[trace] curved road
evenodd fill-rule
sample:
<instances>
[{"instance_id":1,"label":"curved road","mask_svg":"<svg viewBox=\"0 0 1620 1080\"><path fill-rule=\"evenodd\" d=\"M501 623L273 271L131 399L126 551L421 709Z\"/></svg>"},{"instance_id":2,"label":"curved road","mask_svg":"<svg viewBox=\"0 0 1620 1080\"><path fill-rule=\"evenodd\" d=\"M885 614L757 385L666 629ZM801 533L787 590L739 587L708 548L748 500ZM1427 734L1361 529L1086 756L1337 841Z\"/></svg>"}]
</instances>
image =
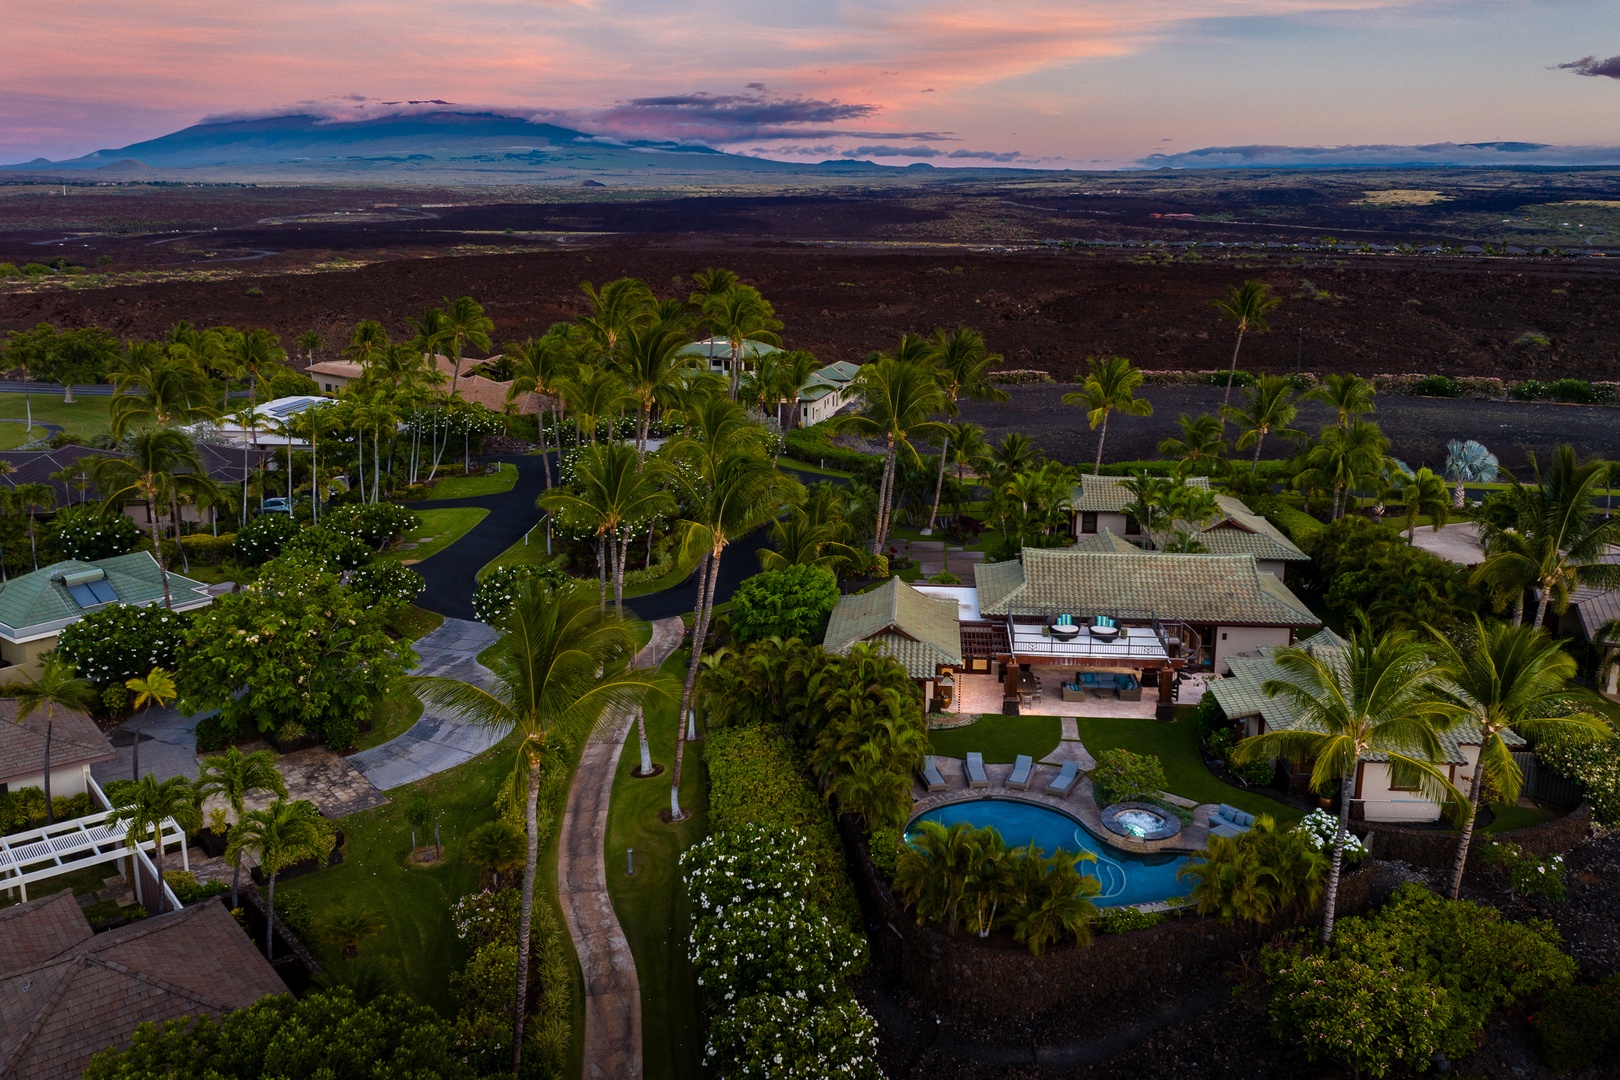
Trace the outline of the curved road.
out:
<instances>
[{"instance_id":1,"label":"curved road","mask_svg":"<svg viewBox=\"0 0 1620 1080\"><path fill-rule=\"evenodd\" d=\"M477 507L490 511L472 530L443 550L412 566L427 582L417 604L452 619L475 620L471 599L478 571L525 535L542 517L534 502L544 490L543 462L539 456L519 455L486 455L479 460L514 463L519 478L510 492L458 499L427 500L406 504L411 510L444 508Z\"/></svg>"}]
</instances>

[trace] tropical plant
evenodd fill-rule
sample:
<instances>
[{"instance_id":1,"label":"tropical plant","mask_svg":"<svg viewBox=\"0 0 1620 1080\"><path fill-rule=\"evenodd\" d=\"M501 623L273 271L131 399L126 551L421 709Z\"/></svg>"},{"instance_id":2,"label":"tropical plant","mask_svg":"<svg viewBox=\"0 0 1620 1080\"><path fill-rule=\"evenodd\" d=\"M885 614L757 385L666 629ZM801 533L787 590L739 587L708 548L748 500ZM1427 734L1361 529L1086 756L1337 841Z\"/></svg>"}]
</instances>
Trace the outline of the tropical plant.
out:
<instances>
[{"instance_id":1,"label":"tropical plant","mask_svg":"<svg viewBox=\"0 0 1620 1080\"><path fill-rule=\"evenodd\" d=\"M1111 415L1117 411L1123 416L1151 416L1154 408L1149 400L1136 398L1135 393L1145 376L1127 357L1112 355L1105 357L1095 356L1087 358L1088 371L1082 380L1077 374L1076 381L1082 382L1082 389L1063 395L1062 404L1084 407L1090 429L1100 428L1093 474L1099 474Z\"/></svg>"},{"instance_id":2,"label":"tropical plant","mask_svg":"<svg viewBox=\"0 0 1620 1080\"><path fill-rule=\"evenodd\" d=\"M145 709L151 706L162 708L172 702L178 695L172 675L161 666L155 666L143 677L133 677L125 681L125 686L132 695L131 706L137 717L141 717ZM132 748L132 779L139 779L140 775L138 752L142 726L137 722L134 728L135 739Z\"/></svg>"},{"instance_id":3,"label":"tropical plant","mask_svg":"<svg viewBox=\"0 0 1620 1080\"><path fill-rule=\"evenodd\" d=\"M182 431L161 427L138 431L130 441L125 455L104 457L98 460L91 470L103 498L102 514L120 511L128 501L144 501L149 508L155 535L160 508L170 508L177 547L180 533L178 506L180 495L200 493L211 486L194 445ZM154 555L159 565L165 608L173 607L163 543L154 543Z\"/></svg>"},{"instance_id":4,"label":"tropical plant","mask_svg":"<svg viewBox=\"0 0 1620 1080\"><path fill-rule=\"evenodd\" d=\"M192 783L184 776L174 776L164 779L149 775L118 787L108 798L113 805L107 821L128 823L126 841L129 847L136 848L149 839L152 844L153 860L159 878L163 876L165 861L164 823L172 819L182 833L200 827L201 819Z\"/></svg>"},{"instance_id":5,"label":"tropical plant","mask_svg":"<svg viewBox=\"0 0 1620 1080\"><path fill-rule=\"evenodd\" d=\"M918 923L939 922L947 933L954 933L961 920L969 889L981 852L978 830L966 822L954 822L948 827L933 820L922 820L898 856L893 884L896 892L916 913Z\"/></svg>"},{"instance_id":6,"label":"tropical plant","mask_svg":"<svg viewBox=\"0 0 1620 1080\"><path fill-rule=\"evenodd\" d=\"M1290 427L1298 413L1292 383L1284 376L1270 375L1262 378L1246 392L1244 404L1240 406L1222 405L1222 416L1246 429L1236 442L1236 449L1241 450L1254 446L1254 454L1251 464L1251 474L1257 470L1264 439L1271 434L1290 439L1302 438L1304 433Z\"/></svg>"},{"instance_id":7,"label":"tropical plant","mask_svg":"<svg viewBox=\"0 0 1620 1080\"><path fill-rule=\"evenodd\" d=\"M211 797L218 797L228 805L235 819L240 822L245 812L245 801L249 794L258 791L286 798L288 790L271 751L261 750L245 754L232 745L223 754L202 758L195 788L196 799L200 805ZM241 867L239 851L230 856L232 864L231 907L238 907L239 883Z\"/></svg>"},{"instance_id":8,"label":"tropical plant","mask_svg":"<svg viewBox=\"0 0 1620 1080\"><path fill-rule=\"evenodd\" d=\"M117 367L110 410L112 436L121 439L132 427L147 425L160 429L168 429L211 418L215 412L206 377L200 367L190 358L170 355L154 343L133 343Z\"/></svg>"},{"instance_id":9,"label":"tropical plant","mask_svg":"<svg viewBox=\"0 0 1620 1080\"><path fill-rule=\"evenodd\" d=\"M1296 485L1309 485L1319 490L1327 490L1333 493L1332 516L1336 521L1344 511L1348 496L1353 494L1359 486L1381 476L1389 442L1374 422L1354 419L1346 428L1330 427L1323 429L1318 439L1306 452L1303 459L1304 468L1295 481Z\"/></svg>"},{"instance_id":10,"label":"tropical plant","mask_svg":"<svg viewBox=\"0 0 1620 1080\"><path fill-rule=\"evenodd\" d=\"M1259 815L1250 831L1227 837L1210 834L1198 860L1189 863L1177 874L1180 879L1193 878L1196 883L1190 893L1201 915L1216 915L1226 921L1241 920L1263 924L1284 913L1302 914L1314 907L1321 897L1329 862L1311 834L1298 829L1279 829L1271 815Z\"/></svg>"},{"instance_id":11,"label":"tropical plant","mask_svg":"<svg viewBox=\"0 0 1620 1080\"><path fill-rule=\"evenodd\" d=\"M1196 416L1182 413L1177 422L1182 433L1179 438L1171 437L1161 441L1158 448L1160 455L1178 458L1176 472L1178 476L1206 473L1219 467L1226 452L1223 422L1219 417L1207 414Z\"/></svg>"},{"instance_id":12,"label":"tropical plant","mask_svg":"<svg viewBox=\"0 0 1620 1080\"><path fill-rule=\"evenodd\" d=\"M14 720L20 725L42 709L45 719L45 735L43 751L43 786L46 825L54 824L54 812L51 791L51 755L55 719L59 710L89 712L95 701L94 687L88 680L78 677L71 662L53 653L47 653L41 662L40 674L26 678L12 689L11 694L17 704Z\"/></svg>"},{"instance_id":13,"label":"tropical plant","mask_svg":"<svg viewBox=\"0 0 1620 1080\"><path fill-rule=\"evenodd\" d=\"M1268 315L1280 305L1281 301L1267 284L1247 279L1242 285L1230 287L1226 297L1209 301L1210 306L1236 326L1237 336L1222 403L1223 408L1230 403L1230 396L1236 374L1236 366L1244 335L1249 331L1260 333L1269 330Z\"/></svg>"},{"instance_id":14,"label":"tropical plant","mask_svg":"<svg viewBox=\"0 0 1620 1080\"><path fill-rule=\"evenodd\" d=\"M684 332L659 325L630 328L617 361L617 366L638 406L639 416L636 438L637 459L644 462L652 411L657 401L680 383L685 371L693 366L694 358L682 352L691 340Z\"/></svg>"},{"instance_id":15,"label":"tropical plant","mask_svg":"<svg viewBox=\"0 0 1620 1080\"><path fill-rule=\"evenodd\" d=\"M1142 798L1159 798L1167 783L1161 760L1155 755L1135 753L1120 747L1099 753L1090 775L1095 797L1099 806Z\"/></svg>"},{"instance_id":16,"label":"tropical plant","mask_svg":"<svg viewBox=\"0 0 1620 1080\"><path fill-rule=\"evenodd\" d=\"M547 444L547 404L561 401L563 385L575 374L577 366L575 348L565 324L553 328L541 337L506 346L505 354L513 364L513 379L508 391L508 405L524 393L535 393L540 399L537 433L544 466L545 485L548 491L553 483ZM558 409L557 422L560 430L561 413Z\"/></svg>"},{"instance_id":17,"label":"tropical plant","mask_svg":"<svg viewBox=\"0 0 1620 1080\"><path fill-rule=\"evenodd\" d=\"M1077 867L1080 862L1095 860L1095 855L1088 851L1067 852L1061 849L1044 858L1029 848L1024 857L1014 861L1015 899L1009 912L1016 940L1023 942L1036 957L1048 946L1068 936L1077 946L1089 943L1097 911L1091 899L1100 892L1100 881L1094 876L1082 874Z\"/></svg>"},{"instance_id":18,"label":"tropical plant","mask_svg":"<svg viewBox=\"0 0 1620 1080\"><path fill-rule=\"evenodd\" d=\"M743 581L732 597L732 629L738 641L747 642L773 636L785 638L819 639L840 595L836 578L831 571L817 566L794 564L775 570L764 571Z\"/></svg>"},{"instance_id":19,"label":"tropical plant","mask_svg":"<svg viewBox=\"0 0 1620 1080\"><path fill-rule=\"evenodd\" d=\"M1479 442L1472 440L1461 441L1453 439L1447 442L1447 456L1444 469L1445 476L1453 482L1453 507L1460 510L1466 505L1466 483L1493 483L1501 470L1497 457Z\"/></svg>"},{"instance_id":20,"label":"tropical plant","mask_svg":"<svg viewBox=\"0 0 1620 1080\"><path fill-rule=\"evenodd\" d=\"M914 463L921 462L913 440L943 438L944 426L928 417L943 410L945 398L931 369L920 363L884 356L864 365L851 388L863 403L863 412L841 416L833 421L836 432L852 431L884 440L885 449L877 519L871 553L880 554L888 538L896 464L901 455Z\"/></svg>"},{"instance_id":21,"label":"tropical plant","mask_svg":"<svg viewBox=\"0 0 1620 1080\"><path fill-rule=\"evenodd\" d=\"M1322 402L1334 409L1338 425L1342 429L1347 429L1354 417L1374 411L1375 405L1376 388L1373 383L1361 376L1353 373L1333 373L1324 377L1321 383L1307 391L1304 395L1306 399Z\"/></svg>"},{"instance_id":22,"label":"tropical plant","mask_svg":"<svg viewBox=\"0 0 1620 1080\"><path fill-rule=\"evenodd\" d=\"M374 909L352 906L344 906L329 912L318 921L315 931L319 937L339 946L341 958L348 959L356 957L362 942L380 933L387 926L381 917Z\"/></svg>"},{"instance_id":23,"label":"tropical plant","mask_svg":"<svg viewBox=\"0 0 1620 1080\"><path fill-rule=\"evenodd\" d=\"M77 673L97 686L120 685L145 673L153 665L173 670L191 618L188 613L174 612L156 605L109 604L86 613L78 620L63 628L57 640L56 652L72 663Z\"/></svg>"},{"instance_id":24,"label":"tropical plant","mask_svg":"<svg viewBox=\"0 0 1620 1080\"><path fill-rule=\"evenodd\" d=\"M1429 516L1433 531L1438 532L1447 522L1451 508L1443 479L1424 466L1415 472L1395 471L1383 496L1385 504L1399 509L1406 523L1407 543L1413 542L1417 520L1420 516Z\"/></svg>"},{"instance_id":25,"label":"tropical plant","mask_svg":"<svg viewBox=\"0 0 1620 1080\"><path fill-rule=\"evenodd\" d=\"M541 507L559 516L564 522L582 525L596 534L600 602L606 603L607 580L612 577L615 608L623 612L624 567L632 534L652 525L653 518L675 512L675 502L661 485L663 469L646 467L638 449L621 443L608 443L579 448L573 466L573 480L565 487L548 492L540 500Z\"/></svg>"},{"instance_id":26,"label":"tropical plant","mask_svg":"<svg viewBox=\"0 0 1620 1080\"><path fill-rule=\"evenodd\" d=\"M244 850L253 855L268 883L267 906L269 917L266 921L264 945L266 958L273 958L273 928L275 909L275 887L277 876L286 867L315 855L322 841L323 829L318 823L321 816L314 804L305 800L289 801L284 797L279 797L266 808L243 812L228 834L226 855L237 865Z\"/></svg>"},{"instance_id":27,"label":"tropical plant","mask_svg":"<svg viewBox=\"0 0 1620 1080\"><path fill-rule=\"evenodd\" d=\"M982 335L976 330L959 326L955 331L936 330L931 340L933 368L944 400L943 412L948 416L956 417L962 397L993 402L1006 401L1009 395L987 379L990 369L1002 365L1004 357L989 352ZM946 466L950 453L952 437L959 433L955 425L946 424L941 430L942 440L934 496L927 524L921 532L930 536L937 518Z\"/></svg>"},{"instance_id":28,"label":"tropical plant","mask_svg":"<svg viewBox=\"0 0 1620 1080\"><path fill-rule=\"evenodd\" d=\"M453 300L445 299L443 330L443 341L448 343L451 351L452 379L449 392L451 397L456 397L464 344L472 344L486 353L490 347L490 332L494 330L494 322L487 317L482 306L470 296L462 296Z\"/></svg>"},{"instance_id":29,"label":"tropical plant","mask_svg":"<svg viewBox=\"0 0 1620 1080\"><path fill-rule=\"evenodd\" d=\"M468 836L463 848L465 858L489 875L491 887L499 891L502 874L524 864L526 841L524 831L504 819L496 819L479 826Z\"/></svg>"},{"instance_id":30,"label":"tropical plant","mask_svg":"<svg viewBox=\"0 0 1620 1080\"><path fill-rule=\"evenodd\" d=\"M777 333L782 327L771 305L752 286L733 284L722 292L705 294L700 300L702 320L712 331L726 340L730 348L729 369L730 396L734 401L737 396L749 344L777 347L782 343Z\"/></svg>"}]
</instances>

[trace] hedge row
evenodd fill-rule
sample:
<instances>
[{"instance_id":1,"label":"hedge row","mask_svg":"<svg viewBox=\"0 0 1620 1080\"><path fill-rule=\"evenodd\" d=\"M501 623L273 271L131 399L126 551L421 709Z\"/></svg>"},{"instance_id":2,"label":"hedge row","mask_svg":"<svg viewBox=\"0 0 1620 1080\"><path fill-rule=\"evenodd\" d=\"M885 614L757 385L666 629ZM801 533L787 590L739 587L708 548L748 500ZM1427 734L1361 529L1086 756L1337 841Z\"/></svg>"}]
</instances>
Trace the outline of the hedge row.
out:
<instances>
[{"instance_id":1,"label":"hedge row","mask_svg":"<svg viewBox=\"0 0 1620 1080\"><path fill-rule=\"evenodd\" d=\"M164 556L171 570L178 571L183 569L180 549L184 550L186 563L209 566L221 564L235 554L236 533L227 533L216 536L208 534L182 535L179 549L173 540L165 540L163 544Z\"/></svg>"},{"instance_id":2,"label":"hedge row","mask_svg":"<svg viewBox=\"0 0 1620 1080\"><path fill-rule=\"evenodd\" d=\"M821 465L851 471L858 471L877 460L878 456L839 446L831 442L831 432L825 422L808 427L795 428L785 435L783 454L788 458L812 465Z\"/></svg>"}]
</instances>

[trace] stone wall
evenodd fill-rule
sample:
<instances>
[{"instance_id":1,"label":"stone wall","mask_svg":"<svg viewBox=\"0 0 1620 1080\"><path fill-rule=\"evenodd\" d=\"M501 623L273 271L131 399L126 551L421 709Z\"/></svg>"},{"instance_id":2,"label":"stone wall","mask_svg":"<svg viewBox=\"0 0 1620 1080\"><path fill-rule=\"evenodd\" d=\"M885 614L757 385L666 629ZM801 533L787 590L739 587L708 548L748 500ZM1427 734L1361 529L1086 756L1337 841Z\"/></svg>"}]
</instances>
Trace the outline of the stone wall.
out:
<instances>
[{"instance_id":1,"label":"stone wall","mask_svg":"<svg viewBox=\"0 0 1620 1080\"><path fill-rule=\"evenodd\" d=\"M1450 872L1456 857L1460 834L1450 830L1413 828L1378 822L1351 821L1351 830L1368 842L1371 854L1377 859L1402 861L1415 866ZM1527 828L1484 836L1476 832L1469 854L1468 871L1479 870L1478 858L1489 839L1516 843L1529 854L1540 856L1565 853L1582 841L1589 829L1592 813L1590 805L1583 803L1567 814Z\"/></svg>"}]
</instances>

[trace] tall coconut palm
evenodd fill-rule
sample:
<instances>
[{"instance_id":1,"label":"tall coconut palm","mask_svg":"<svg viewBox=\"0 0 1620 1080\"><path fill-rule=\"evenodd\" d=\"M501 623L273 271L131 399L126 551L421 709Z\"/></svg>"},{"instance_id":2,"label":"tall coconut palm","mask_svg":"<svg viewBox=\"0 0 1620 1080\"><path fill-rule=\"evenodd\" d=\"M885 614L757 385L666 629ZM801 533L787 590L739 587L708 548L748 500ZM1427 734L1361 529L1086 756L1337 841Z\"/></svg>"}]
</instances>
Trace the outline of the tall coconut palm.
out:
<instances>
[{"instance_id":1,"label":"tall coconut palm","mask_svg":"<svg viewBox=\"0 0 1620 1080\"><path fill-rule=\"evenodd\" d=\"M775 318L774 309L755 288L744 285L734 285L723 293L707 295L702 302L703 321L714 333L726 339L729 347L729 375L730 397L737 398L739 380L745 361L747 347L750 343L778 347L782 344L777 333L784 325Z\"/></svg>"},{"instance_id":2,"label":"tall coconut palm","mask_svg":"<svg viewBox=\"0 0 1620 1080\"><path fill-rule=\"evenodd\" d=\"M759 549L758 556L762 571L778 570L793 565L819 566L837 572L859 563L860 552L844 541L849 531L842 523L816 522L803 513L796 513L786 518L772 523L771 530L772 547Z\"/></svg>"},{"instance_id":3,"label":"tall coconut palm","mask_svg":"<svg viewBox=\"0 0 1620 1080\"><path fill-rule=\"evenodd\" d=\"M1125 416L1152 416L1153 408L1151 401L1134 396L1143 379L1143 373L1126 357L1114 355L1105 357L1091 357L1087 359L1088 369L1080 390L1063 395L1062 404L1079 406L1085 409L1090 428L1095 431L1101 426L1093 474L1099 474L1111 415L1116 411Z\"/></svg>"},{"instance_id":4,"label":"tall coconut palm","mask_svg":"<svg viewBox=\"0 0 1620 1080\"><path fill-rule=\"evenodd\" d=\"M39 569L35 523L37 511L53 509L56 504L55 488L50 485L40 482L17 484L10 493L14 506L26 513L28 520L28 532L34 569Z\"/></svg>"},{"instance_id":5,"label":"tall coconut palm","mask_svg":"<svg viewBox=\"0 0 1620 1080\"><path fill-rule=\"evenodd\" d=\"M1329 405L1335 411L1338 427L1347 429L1353 418L1375 410L1376 388L1373 383L1359 375L1351 373L1334 373L1325 376L1320 384L1306 392L1305 398Z\"/></svg>"},{"instance_id":6,"label":"tall coconut palm","mask_svg":"<svg viewBox=\"0 0 1620 1080\"><path fill-rule=\"evenodd\" d=\"M1004 363L1002 355L990 353L981 334L971 328L959 327L953 331L937 330L931 339L933 368L944 400L944 413L951 418L958 415L960 399L1002 402L1008 399L1007 393L987 380L990 370ZM933 502L927 524L922 531L922 535L931 535L937 518L946 466L949 456L953 428L947 424L942 430L943 440Z\"/></svg>"},{"instance_id":7,"label":"tall coconut palm","mask_svg":"<svg viewBox=\"0 0 1620 1080\"><path fill-rule=\"evenodd\" d=\"M227 749L224 754L204 758L200 765L196 791L199 803L214 795L223 799L229 807L235 821L240 821L245 813L245 799L256 790L286 798L288 790L271 751L262 750L244 754L234 746ZM241 868L239 852L231 856L232 863L231 906L237 908L239 880Z\"/></svg>"},{"instance_id":8,"label":"tall coconut palm","mask_svg":"<svg viewBox=\"0 0 1620 1080\"><path fill-rule=\"evenodd\" d=\"M650 325L644 328L634 326L626 336L616 365L638 407L639 419L636 438L637 459L644 461L652 414L656 402L680 381L683 372L693 365L695 358L684 354L683 349L690 344L690 339L684 332L659 325Z\"/></svg>"},{"instance_id":9,"label":"tall coconut palm","mask_svg":"<svg viewBox=\"0 0 1620 1080\"><path fill-rule=\"evenodd\" d=\"M125 687L132 693L131 705L135 718L144 718L144 710L150 707L162 708L174 701L178 693L172 675L160 666L153 666L146 675L129 678L125 682ZM140 779L139 758L139 747L141 735L141 724L136 722L134 728L134 741L132 745L132 779Z\"/></svg>"},{"instance_id":10,"label":"tall coconut palm","mask_svg":"<svg viewBox=\"0 0 1620 1080\"><path fill-rule=\"evenodd\" d=\"M259 383L264 374L285 359L285 353L275 335L263 328L252 328L232 335L226 343L226 349L241 377L247 380L249 392L249 411L256 412L256 396ZM257 444L257 424L249 426L250 442Z\"/></svg>"},{"instance_id":11,"label":"tall coconut palm","mask_svg":"<svg viewBox=\"0 0 1620 1080\"><path fill-rule=\"evenodd\" d=\"M133 426L148 425L163 428L184 426L216 415L206 379L200 367L190 359L169 356L150 343L133 343L114 375L114 389L110 407L112 436L122 438Z\"/></svg>"},{"instance_id":12,"label":"tall coconut palm","mask_svg":"<svg viewBox=\"0 0 1620 1080\"><path fill-rule=\"evenodd\" d=\"M275 908L275 886L280 870L315 854L321 837L320 814L313 804L305 800L289 801L283 797L279 797L266 808L243 813L230 832L227 844L227 856L238 864L243 851L253 854L268 883L267 909L264 944L267 959L273 958L273 928Z\"/></svg>"},{"instance_id":13,"label":"tall coconut palm","mask_svg":"<svg viewBox=\"0 0 1620 1080\"><path fill-rule=\"evenodd\" d=\"M523 394L534 393L540 400L537 422L538 434L547 490L553 485L547 442L546 426L548 402L561 403L563 383L577 373L578 364L567 324L559 324L540 337L505 346L505 354L513 363L513 379L508 391L508 406ZM561 411L559 406L555 414L560 431Z\"/></svg>"},{"instance_id":14,"label":"tall coconut palm","mask_svg":"<svg viewBox=\"0 0 1620 1080\"><path fill-rule=\"evenodd\" d=\"M407 681L430 705L497 732L516 731L519 749L514 777L523 782L527 837L517 951L520 957L529 956L539 852L538 802L542 768L555 733L583 734L608 710L633 707L670 694L666 679L657 672L626 666L637 650L633 625L577 588L552 590L539 583L526 582L496 623L500 636L484 662L495 678L491 690L440 676L413 676ZM513 1072L519 1074L527 1009L529 964L517 965Z\"/></svg>"},{"instance_id":15,"label":"tall coconut palm","mask_svg":"<svg viewBox=\"0 0 1620 1080\"><path fill-rule=\"evenodd\" d=\"M1297 415L1296 395L1289 380L1282 376L1271 375L1262 378L1246 392L1242 406L1223 406L1221 415L1246 429L1235 444L1238 451L1254 446L1254 454L1251 464L1251 475L1257 470L1264 439L1271 434L1286 438L1302 438L1304 433L1290 427Z\"/></svg>"},{"instance_id":16,"label":"tall coconut palm","mask_svg":"<svg viewBox=\"0 0 1620 1080\"><path fill-rule=\"evenodd\" d=\"M1336 519L1343 513L1350 495L1361 485L1381 476L1389 443L1375 422L1353 419L1348 428L1330 427L1323 429L1316 443L1307 450L1301 475L1296 481L1333 491L1332 517Z\"/></svg>"},{"instance_id":17,"label":"tall coconut palm","mask_svg":"<svg viewBox=\"0 0 1620 1080\"><path fill-rule=\"evenodd\" d=\"M149 837L153 846L153 861L160 883L165 869L164 823L172 819L183 832L200 827L201 819L192 783L182 775L160 779L154 775L147 775L116 790L111 799L113 806L106 819L110 822L127 822L126 842L130 848L139 848Z\"/></svg>"},{"instance_id":18,"label":"tall coconut palm","mask_svg":"<svg viewBox=\"0 0 1620 1080\"><path fill-rule=\"evenodd\" d=\"M1499 460L1485 446L1474 440L1453 440L1447 442L1447 456L1444 468L1445 475L1453 484L1453 508L1461 510L1466 504L1466 483L1494 483L1500 471Z\"/></svg>"},{"instance_id":19,"label":"tall coconut palm","mask_svg":"<svg viewBox=\"0 0 1620 1080\"><path fill-rule=\"evenodd\" d=\"M1282 303L1266 283L1247 279L1242 285L1229 287L1228 296L1209 301L1210 306L1236 326L1237 336L1223 398L1223 408L1229 404L1239 353L1245 334L1250 331L1261 333L1269 330L1268 316Z\"/></svg>"},{"instance_id":20,"label":"tall coconut palm","mask_svg":"<svg viewBox=\"0 0 1620 1080\"><path fill-rule=\"evenodd\" d=\"M1180 438L1172 437L1161 440L1158 449L1161 455L1177 458L1176 472L1178 476L1200 475L1199 469L1208 470L1220 464L1226 452L1223 423L1216 415L1204 414L1195 417L1189 414L1182 414L1176 421L1182 433Z\"/></svg>"},{"instance_id":21,"label":"tall coconut palm","mask_svg":"<svg viewBox=\"0 0 1620 1080\"><path fill-rule=\"evenodd\" d=\"M1019 472L1036 465L1045 456L1028 435L1015 431L1007 434L991 451L991 462L996 469L1009 473Z\"/></svg>"},{"instance_id":22,"label":"tall coconut palm","mask_svg":"<svg viewBox=\"0 0 1620 1080\"><path fill-rule=\"evenodd\" d=\"M781 354L778 358L784 385L787 389L788 419L783 425L785 430L800 427L800 410L799 405L803 389L810 379L822 366L812 353L798 348Z\"/></svg>"},{"instance_id":23,"label":"tall coconut palm","mask_svg":"<svg viewBox=\"0 0 1620 1080\"><path fill-rule=\"evenodd\" d=\"M564 400L579 430L580 441L597 442L597 427L604 421L616 420L635 401L621 377L614 371L596 368L578 378L565 380L561 387Z\"/></svg>"},{"instance_id":24,"label":"tall coconut palm","mask_svg":"<svg viewBox=\"0 0 1620 1080\"><path fill-rule=\"evenodd\" d=\"M590 302L592 311L577 320L579 326L596 345L600 353L610 363L617 361L620 344L633 328L647 324L653 318L654 296L645 283L636 278L621 278L605 283L599 291L588 281L582 283L581 288Z\"/></svg>"},{"instance_id":25,"label":"tall coconut palm","mask_svg":"<svg viewBox=\"0 0 1620 1080\"><path fill-rule=\"evenodd\" d=\"M1468 807L1453 868L1450 895L1455 900L1459 893L1482 794L1487 783L1509 806L1518 798L1524 779L1502 734L1509 731L1536 741L1557 736L1587 739L1606 738L1612 731L1596 712L1613 710L1600 696L1573 684L1578 667L1561 643L1537 627L1494 622L1488 624L1475 615L1472 635L1462 644L1453 636L1429 628L1445 672L1448 695L1478 730L1478 754L1469 783Z\"/></svg>"},{"instance_id":26,"label":"tall coconut palm","mask_svg":"<svg viewBox=\"0 0 1620 1080\"><path fill-rule=\"evenodd\" d=\"M1409 544L1413 542L1417 518L1426 515L1430 517L1433 530L1438 532L1447 522L1451 508L1444 481L1426 466L1414 472L1395 471L1383 497L1386 504L1399 509L1406 522L1406 532Z\"/></svg>"},{"instance_id":27,"label":"tall coconut palm","mask_svg":"<svg viewBox=\"0 0 1620 1080\"><path fill-rule=\"evenodd\" d=\"M456 396L462 361L464 345L470 344L487 353L490 348L490 334L494 329L494 322L486 315L483 306L469 296L462 296L452 300L445 298L445 340L451 349L452 377L449 393L452 398Z\"/></svg>"},{"instance_id":28,"label":"tall coconut palm","mask_svg":"<svg viewBox=\"0 0 1620 1080\"><path fill-rule=\"evenodd\" d=\"M1322 941L1331 941L1349 816L1358 764L1373 755L1388 762L1395 782L1415 787L1460 815L1466 801L1437 762L1443 757L1439 734L1459 717L1461 711L1449 698L1443 686L1445 668L1430 657L1423 644L1404 632L1375 635L1362 615L1342 648L1287 647L1273 653L1280 677L1266 680L1261 688L1268 697L1281 697L1294 711L1297 723L1292 728L1271 730L1240 742L1232 755L1240 763L1281 757L1312 765L1310 786L1319 793L1339 789L1340 809L1326 889Z\"/></svg>"},{"instance_id":29,"label":"tall coconut palm","mask_svg":"<svg viewBox=\"0 0 1620 1080\"><path fill-rule=\"evenodd\" d=\"M87 680L77 677L74 665L55 651L45 654L39 675L26 678L10 692L17 702L15 721L20 724L39 711L43 711L45 719L43 770L43 786L46 824L54 824L51 779L51 756L55 717L62 711L88 712L94 705L96 697L92 684Z\"/></svg>"},{"instance_id":30,"label":"tall coconut palm","mask_svg":"<svg viewBox=\"0 0 1620 1080\"><path fill-rule=\"evenodd\" d=\"M663 469L646 469L636 449L623 443L607 443L582 448L575 461L573 483L543 495L539 505L549 513L585 524L596 533L601 586L601 603L606 603L606 581L611 575L616 610L623 612L624 567L631 533L644 525L649 526L654 518L674 512L675 500L662 488Z\"/></svg>"},{"instance_id":31,"label":"tall coconut palm","mask_svg":"<svg viewBox=\"0 0 1620 1080\"><path fill-rule=\"evenodd\" d=\"M864 404L864 412L837 417L835 431L853 431L885 440L882 480L879 491L879 512L871 553L880 554L887 539L897 460L903 453L913 464L921 460L912 440L941 438L944 425L929 418L941 411L945 400L932 370L919 364L886 356L862 366L853 388Z\"/></svg>"}]
</instances>

